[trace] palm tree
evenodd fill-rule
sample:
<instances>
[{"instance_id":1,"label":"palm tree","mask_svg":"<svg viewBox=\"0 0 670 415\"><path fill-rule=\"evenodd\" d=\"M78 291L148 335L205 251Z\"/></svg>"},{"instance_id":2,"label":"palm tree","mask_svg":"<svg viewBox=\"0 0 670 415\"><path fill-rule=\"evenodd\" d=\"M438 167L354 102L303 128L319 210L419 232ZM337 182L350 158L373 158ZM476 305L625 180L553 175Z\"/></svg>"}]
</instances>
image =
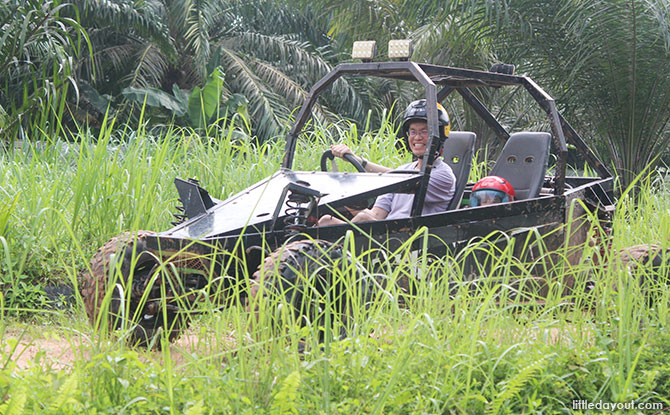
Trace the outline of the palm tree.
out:
<instances>
[{"instance_id":1,"label":"palm tree","mask_svg":"<svg viewBox=\"0 0 670 415\"><path fill-rule=\"evenodd\" d=\"M416 46L414 55L416 60L432 63L473 69L486 70L497 61L489 38L481 36L470 20L470 16L463 8L462 1L456 0L444 2L441 8L435 12L430 20L412 31L411 36ZM494 140L494 132L490 130L486 124L471 108L456 96L445 102L454 124L453 128L477 132L477 148L489 147L493 150L500 146L498 142ZM490 88L473 88L471 92L492 111L502 112L502 103L507 102L504 98L508 91L497 92Z\"/></svg>"},{"instance_id":2,"label":"palm tree","mask_svg":"<svg viewBox=\"0 0 670 415\"><path fill-rule=\"evenodd\" d=\"M316 27L309 7L299 11L292 8L290 2L279 0L149 0L141 3L124 0L113 2L94 2L77 0L83 23L89 30L94 47L94 60L84 67L98 93L118 96L124 87L158 88L171 93L174 85L186 90L202 85L215 67L222 67L224 75L223 99L236 93L244 95L249 102L249 112L254 132L262 139L273 137L281 132L292 112L306 96L308 87L331 69L338 56L329 46L329 42ZM346 81L339 81L321 108L321 118L327 118L335 111L351 116L359 116L363 113L360 97ZM92 77L94 66L98 75Z\"/></svg>"},{"instance_id":3,"label":"palm tree","mask_svg":"<svg viewBox=\"0 0 670 415\"><path fill-rule=\"evenodd\" d=\"M359 0L346 1L330 0L304 0L296 2L303 7L311 7L319 11L316 18L324 20L328 35L333 43L333 47L341 52L340 56L344 59L348 59L354 41L363 40L373 40L377 41L379 60L387 54L387 44L390 39L401 39L413 37L416 30L435 20L442 6L440 1L432 0L379 0L375 1ZM351 81L361 93L365 108L374 110L375 114L383 114L384 110L392 108L398 113L402 112L403 105L414 99L420 92L412 85L386 80L356 79ZM415 53L415 58L419 55L423 58L429 54ZM398 101L402 105L395 105Z\"/></svg>"},{"instance_id":4,"label":"palm tree","mask_svg":"<svg viewBox=\"0 0 670 415\"><path fill-rule=\"evenodd\" d=\"M27 133L26 128L35 127L48 136L56 132L60 126L57 120L62 113L66 99L68 86L75 84L73 63L80 54L86 53L87 39L85 33L76 20L67 17L66 12L72 9L71 4L54 0L50 1L32 0L11 0L0 3L0 27L3 33L0 39L0 120L0 138L13 139L18 131L20 137L25 137Z\"/></svg>"},{"instance_id":5,"label":"palm tree","mask_svg":"<svg viewBox=\"0 0 670 415\"><path fill-rule=\"evenodd\" d=\"M538 0L490 0L477 10L479 21L488 35L497 40L496 51L545 84L573 121L586 131L616 170L624 186L628 185L640 171L647 167L654 168L658 162L657 156L669 146L670 140L667 130L670 117L670 19L670 10L666 0L573 0L565 2L549 2Z\"/></svg>"}]
</instances>

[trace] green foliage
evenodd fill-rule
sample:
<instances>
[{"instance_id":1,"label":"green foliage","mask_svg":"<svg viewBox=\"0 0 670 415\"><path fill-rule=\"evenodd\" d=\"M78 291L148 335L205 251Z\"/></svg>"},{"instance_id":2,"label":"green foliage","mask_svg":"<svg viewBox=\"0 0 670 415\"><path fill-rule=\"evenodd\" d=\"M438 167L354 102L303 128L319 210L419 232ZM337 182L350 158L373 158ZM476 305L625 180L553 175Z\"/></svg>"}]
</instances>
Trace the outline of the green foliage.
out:
<instances>
[{"instance_id":1,"label":"green foliage","mask_svg":"<svg viewBox=\"0 0 670 415\"><path fill-rule=\"evenodd\" d=\"M0 57L0 131L35 140L60 136L72 137L81 128L100 128L108 111L120 118L170 124L176 115L178 124L204 128L231 113L240 115L239 127L262 142L282 135L310 87L336 64L347 60L352 42L364 38L377 39L383 57L388 38L409 37L415 41L415 60L485 70L498 59L516 64L520 72L531 75L554 96L569 121L597 146L600 154L616 170L625 188L646 164L655 167L668 146L669 81L667 75L670 50L670 15L664 0L571 1L551 4L534 0L484 1L361 1L211 0L91 1L83 0L38 2L13 0L0 5L0 22L4 24ZM336 122L336 115L362 122L366 115L375 127L383 124L387 110L396 118L404 105L424 92L420 87L394 81L341 78L323 95L314 110L319 123ZM485 91L475 87L473 93L498 116L503 126L511 131L547 128L543 113L531 110L527 99L516 100L517 91ZM478 133L478 146L496 152L492 132L462 100L449 98L445 103L457 128ZM219 66L226 75L221 83L210 75ZM220 105L214 104L213 90L220 98Z\"/></svg>"},{"instance_id":2,"label":"green foliage","mask_svg":"<svg viewBox=\"0 0 670 415\"><path fill-rule=\"evenodd\" d=\"M137 105L127 105L122 96L130 97L135 104L142 95L151 94L151 102L175 112L180 94L172 94L174 85L185 91L205 92L202 103L195 95L188 105L188 119L191 126L204 126L217 111L210 102L212 93L205 87L217 78L209 76L218 66L227 75L216 91L223 101L242 95L247 101L249 114L246 121L261 141L275 137L284 131L292 113L305 97L309 88L338 62L339 55L334 53L319 29L311 26L315 24L325 24L311 7L296 10L290 2L271 0L236 1L224 0L191 1L187 0L169 1L159 0L142 2L124 1L100 2L78 1L82 25L89 30L94 54L90 59L82 59L82 77L90 86L76 108L98 123L106 113L93 103L92 97L110 95L113 114L137 117ZM321 119L332 118L333 113L361 116L363 109L357 92L344 80L339 80L318 109ZM262 13L269 8L273 13Z\"/></svg>"},{"instance_id":3,"label":"green foliage","mask_svg":"<svg viewBox=\"0 0 670 415\"><path fill-rule=\"evenodd\" d=\"M273 397L271 413L280 415L293 414L299 414L298 409L294 406L298 395L298 390L301 380L301 376L299 371L293 371L284 380L276 395Z\"/></svg>"},{"instance_id":4,"label":"green foliage","mask_svg":"<svg viewBox=\"0 0 670 415\"><path fill-rule=\"evenodd\" d=\"M202 127L208 124L219 108L224 75L221 68L216 68L210 76L202 89L196 86L191 93L188 99L188 112L191 123L195 126Z\"/></svg>"},{"instance_id":5,"label":"green foliage","mask_svg":"<svg viewBox=\"0 0 670 415\"><path fill-rule=\"evenodd\" d=\"M225 122L234 122L235 116L241 116L248 120L247 103L246 97L235 93L222 103L222 91L224 76L221 68L217 67L208 78L205 84L201 89L198 85L191 91L182 90L175 84L172 88L172 95L159 89L153 88L145 88L127 87L121 92L126 98L142 106L159 109L155 114L144 114L148 121L155 123L157 119L167 122L183 120L187 120L190 126L201 129L205 127L214 121L223 118Z\"/></svg>"},{"instance_id":6,"label":"green foliage","mask_svg":"<svg viewBox=\"0 0 670 415\"><path fill-rule=\"evenodd\" d=\"M0 135L3 139L11 139L40 130L44 134L50 135L60 133L59 122L64 113L64 107L67 100L68 86L72 85L76 86L76 59L85 55L88 39L86 33L76 20L67 16L67 11L72 9L72 4L58 0L45 1L31 0L25 1L11 0L0 3L0 25L2 32L0 39Z\"/></svg>"},{"instance_id":7,"label":"green foliage","mask_svg":"<svg viewBox=\"0 0 670 415\"><path fill-rule=\"evenodd\" d=\"M24 410L28 396L28 393L24 384L19 384L10 390L10 398L4 403L0 406L0 410L3 414L10 415L20 415L24 413Z\"/></svg>"},{"instance_id":8,"label":"green foliage","mask_svg":"<svg viewBox=\"0 0 670 415\"><path fill-rule=\"evenodd\" d=\"M498 414L505 402L509 401L520 393L526 386L529 381L543 366L547 358L546 356L541 359L528 365L513 377L507 381L504 381L501 390L491 404L491 406L488 411L489 414Z\"/></svg>"},{"instance_id":9,"label":"green foliage","mask_svg":"<svg viewBox=\"0 0 670 415\"><path fill-rule=\"evenodd\" d=\"M19 195L17 194L14 198L6 203L4 201L0 202L0 238L6 235L7 229L10 217L14 210L16 206L18 199Z\"/></svg>"},{"instance_id":10,"label":"green foliage","mask_svg":"<svg viewBox=\"0 0 670 415\"><path fill-rule=\"evenodd\" d=\"M320 327L299 327L288 318L281 332L270 333L246 308L233 305L222 310L212 304L205 306L188 340L160 353L128 349L121 343L83 328L87 341L77 340L82 329L54 328L73 337L70 344L76 355L71 372L39 367L19 371L11 364L0 369L0 391L10 398L4 405L45 413L225 413L466 413L571 413L572 400L660 402L667 404L668 319L647 306L629 307L628 296L608 291L619 275L599 275L602 302L597 302L591 311L565 306L560 297L549 297L542 308L534 304L512 308L491 299L505 286L497 284L474 291L465 287L454 295L452 288L438 280L421 282L430 286L417 290L403 308L398 306L396 289L392 283L366 308L357 311L355 328L342 340L319 336ZM378 271L390 280L440 270L459 282L457 258L411 258L408 245L388 254L389 266ZM357 254L352 246L352 255L362 268L369 253ZM646 322L621 333L623 321ZM670 306L670 293L666 292L657 308ZM636 359L637 363L620 373L621 364ZM617 383L621 373L625 390L609 387ZM306 349L299 354L296 345L300 340ZM505 260L494 267L509 269ZM513 249L505 247L500 255L505 256ZM419 241L425 236L421 232L413 237ZM476 243L471 249L488 249ZM628 346L626 336L632 339L633 347Z\"/></svg>"},{"instance_id":11,"label":"green foliage","mask_svg":"<svg viewBox=\"0 0 670 415\"><path fill-rule=\"evenodd\" d=\"M666 328L657 331L643 349L640 358L638 369L634 378L635 385L649 390L650 401L654 397L666 397L670 396L670 334Z\"/></svg>"},{"instance_id":12,"label":"green foliage","mask_svg":"<svg viewBox=\"0 0 670 415\"><path fill-rule=\"evenodd\" d=\"M666 75L670 69L670 13L665 0L570 1L549 3L531 0L511 0L507 1L489 1L473 7L473 15L485 22L480 27L496 45L495 49L505 61L519 64L519 69L528 73L554 96L560 106L568 111L567 118L579 126L586 136L599 145L599 150L615 168L625 189L646 166L654 168L660 160L655 158L669 146L667 130L670 113L670 78Z\"/></svg>"},{"instance_id":13,"label":"green foliage","mask_svg":"<svg viewBox=\"0 0 670 415\"><path fill-rule=\"evenodd\" d=\"M176 90L174 95L171 95L159 89L153 88L145 88L127 87L121 93L128 99L136 102L141 105L143 104L155 108L162 108L168 111L175 116L180 117L185 115L186 111L185 106L183 101L180 101L179 90Z\"/></svg>"},{"instance_id":14,"label":"green foliage","mask_svg":"<svg viewBox=\"0 0 670 415\"><path fill-rule=\"evenodd\" d=\"M104 119L97 135L82 131L73 142L22 142L0 152L0 227L2 288L0 324L0 411L10 413L186 413L190 414L323 413L570 413L572 399L613 401L634 398L669 405L668 326L670 319L670 289L663 283L653 283L658 302L647 304L627 272L607 268L621 247L656 240L666 247L670 230L668 184L643 180L641 197L623 196L614 218L614 240L597 263L598 247L586 247L581 261L570 268L561 254L548 267L555 273L548 283L551 293L545 300L529 295L527 304L510 305L512 277L531 280L533 268L547 256L528 262L516 255L518 246L491 243L498 234L473 242L460 257L415 255L409 242L393 252L380 245L361 251L346 243L357 269L381 282L374 301L353 311L352 330L340 341L317 325L299 326L281 304L267 299L266 310L278 310L280 329L272 331L237 297L224 308L205 300L186 339L160 352L129 349L123 342L124 333L96 333L79 314L62 322L52 318L31 341L17 335L8 313L21 308L39 315L39 288L45 283L75 281L96 249L110 237L131 229L167 230L177 197L172 184L173 177L197 177L216 198L224 198L277 171L282 155L283 141L255 144L247 134L227 124L206 126L199 134L191 128L169 127L158 133L142 123L136 129ZM381 130L344 121L313 128L298 145L295 168L313 170L318 165L313 153L335 142L346 142L358 153L388 166L401 164L407 157L395 148L393 115L385 111ZM65 371L38 352L27 367L17 367L21 352L54 331L64 338L73 355ZM463 257L476 252L492 256L490 278L477 281L477 290L463 273ZM557 294L566 275L575 273L582 287L588 278L598 281L594 294L577 291L566 299ZM247 98L230 93L215 111L244 113ZM178 88L167 95L188 112L187 89ZM404 278L419 283L411 294L401 293L395 283ZM373 268L367 261L377 253L385 260ZM420 231L411 242L426 242L429 234ZM201 86L197 102L211 102ZM486 171L484 161L480 161L476 174ZM111 7L117 3L95 2L99 7ZM326 306L323 317L334 317ZM226 84L214 80L217 90ZM528 240L527 246L543 242Z\"/></svg>"},{"instance_id":15,"label":"green foliage","mask_svg":"<svg viewBox=\"0 0 670 415\"><path fill-rule=\"evenodd\" d=\"M633 285L622 296L612 290L624 273L614 273L585 261L576 266L576 270L591 270L598 283L595 302L579 291L569 299L572 303L593 304L589 310L567 306L560 296L549 296L541 307L533 303L512 307L494 299L504 293L512 262L524 276L530 266L514 258L514 246L499 247L491 271L491 285L482 283L479 290L469 289L459 265L462 258L412 256L409 243L393 252L380 251L390 260L372 274L392 282L404 277L442 273L457 286L425 281L400 307L397 300L401 292L391 283L367 307L356 310L354 328L345 339L323 338L321 327L299 327L293 318L284 319L280 332L270 332L247 308L233 304L223 309L205 302L187 340L161 352L128 349L114 333L110 338L73 319L37 331L65 336L74 356L68 370L63 372L38 353L31 368L18 370L13 360L30 343L39 343L40 338L19 341L0 331L0 344L6 345L0 369L0 394L6 397L2 409L45 414L94 413L187 413L191 414L288 413L571 413L571 400L605 401L630 400L665 403L668 395L668 333L670 290L660 287L660 301L651 308L633 294ZM3 156L5 165L26 164L34 171L5 169L3 196L5 205L15 203L14 212L40 217L23 228L18 215L10 213L8 231L17 228L52 234L46 245L25 245L23 231L6 234L11 258L20 252L47 249L60 252L55 267L66 273L79 268L103 241L125 229L166 228L175 195L168 191L173 174L195 174L209 187L231 194L264 176L278 167L282 145L255 147L222 136L206 144L182 129L158 140L140 132L132 142L91 141L86 139L66 151L63 147L18 149ZM632 245L637 240L664 240L670 231L664 212L668 195L657 182L635 206L624 202L615 220L615 246L604 255L615 255L617 245ZM390 144L384 133L363 130L361 140L354 126L339 126L342 138L359 152L384 153ZM297 166L315 168L313 144L298 148ZM48 221L38 214L56 202L64 219ZM351 250L357 266L366 271L369 252ZM324 146L333 139L325 130L318 130L316 146ZM475 243L467 249L475 251L494 249L485 243ZM9 306L5 301L2 321L5 326ZM26 178L25 188L18 188L18 178ZM40 194L27 192L27 187L42 189ZM418 233L413 240L420 241L428 234ZM387 164L401 163L400 159L388 158ZM299 343L305 345L303 354L296 351ZM268 309L281 309L277 303L270 303ZM153 171L173 171L165 176Z\"/></svg>"}]
</instances>

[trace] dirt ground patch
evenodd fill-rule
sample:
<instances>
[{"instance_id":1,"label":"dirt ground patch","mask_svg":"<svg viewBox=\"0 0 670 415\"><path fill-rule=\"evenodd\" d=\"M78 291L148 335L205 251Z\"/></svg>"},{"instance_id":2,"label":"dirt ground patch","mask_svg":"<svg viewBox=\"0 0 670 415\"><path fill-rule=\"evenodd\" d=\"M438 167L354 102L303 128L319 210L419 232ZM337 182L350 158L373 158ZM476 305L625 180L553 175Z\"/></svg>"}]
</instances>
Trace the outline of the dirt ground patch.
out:
<instances>
[{"instance_id":1,"label":"dirt ground patch","mask_svg":"<svg viewBox=\"0 0 670 415\"><path fill-rule=\"evenodd\" d=\"M21 335L9 334L5 336L1 351L3 364L14 364L17 369L25 369L35 365L61 370L71 367L76 358L84 358L89 355L86 352L87 347L83 341L83 337L79 335L73 335L66 337L54 335L50 333L43 337L25 333Z\"/></svg>"},{"instance_id":2,"label":"dirt ground patch","mask_svg":"<svg viewBox=\"0 0 670 415\"><path fill-rule=\"evenodd\" d=\"M85 362L91 357L95 347L91 338L81 334L72 332L64 334L54 327L42 330L38 327L32 327L22 332L7 332L0 342L0 367L15 365L16 370L25 370L37 365L44 369L59 370L70 370L76 361ZM172 364L178 367L205 359L223 366L226 362L226 357L236 349L238 343L232 332L228 337L219 338L201 326L190 329L175 342L170 345L169 354ZM594 333L588 329L585 333L569 325L564 327L534 328L522 330L503 330L494 332L494 338L502 341L507 338L511 338L515 341L522 339L532 342L539 342L557 345L571 345L582 340L591 345L594 340ZM152 361L162 364L167 354L157 350L149 351L141 348L136 350L141 360ZM376 338L384 338L388 333L383 329L370 334ZM487 336L484 331L481 336Z\"/></svg>"},{"instance_id":3,"label":"dirt ground patch","mask_svg":"<svg viewBox=\"0 0 670 415\"><path fill-rule=\"evenodd\" d=\"M76 361L87 360L91 355L93 348L90 338L80 334L70 333L66 335L56 333L54 327L48 330L41 332L35 329L21 333L6 332L4 338L0 344L0 363L4 368L8 365L15 365L16 370L24 370L37 365L43 368L49 368L53 370L70 370ZM170 357L173 363L177 365L187 364L191 361L206 357L224 362L226 352L234 348L235 340L231 338L215 340L208 336L203 336L190 329L174 343L170 345ZM137 349L141 359L161 362L165 355L160 351L148 351L144 349Z\"/></svg>"}]
</instances>

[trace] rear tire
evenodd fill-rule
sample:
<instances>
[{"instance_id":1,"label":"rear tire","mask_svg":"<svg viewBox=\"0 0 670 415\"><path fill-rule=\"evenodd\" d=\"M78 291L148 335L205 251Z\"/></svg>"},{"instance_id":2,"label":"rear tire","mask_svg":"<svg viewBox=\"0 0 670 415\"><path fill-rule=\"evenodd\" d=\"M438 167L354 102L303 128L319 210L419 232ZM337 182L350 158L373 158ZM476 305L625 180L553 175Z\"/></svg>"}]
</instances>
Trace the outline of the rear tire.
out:
<instances>
[{"instance_id":1,"label":"rear tire","mask_svg":"<svg viewBox=\"0 0 670 415\"><path fill-rule=\"evenodd\" d=\"M646 297L647 304L652 305L657 302L662 293L662 288L670 284L670 249L664 250L662 246L655 244L641 244L624 248L619 253L621 264L631 277L636 279L643 293Z\"/></svg>"}]
</instances>

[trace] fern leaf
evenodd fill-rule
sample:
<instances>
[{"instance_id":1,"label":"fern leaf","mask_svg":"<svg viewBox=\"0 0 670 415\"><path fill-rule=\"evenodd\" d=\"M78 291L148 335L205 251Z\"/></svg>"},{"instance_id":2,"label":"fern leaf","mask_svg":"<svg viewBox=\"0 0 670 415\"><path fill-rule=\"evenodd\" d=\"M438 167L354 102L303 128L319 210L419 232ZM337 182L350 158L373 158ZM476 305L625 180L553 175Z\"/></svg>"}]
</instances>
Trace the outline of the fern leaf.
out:
<instances>
[{"instance_id":1,"label":"fern leaf","mask_svg":"<svg viewBox=\"0 0 670 415\"><path fill-rule=\"evenodd\" d=\"M7 415L20 415L24 413L24 410L27 399L27 391L25 385L19 385L12 389L11 398L7 403L0 406L0 413Z\"/></svg>"},{"instance_id":2,"label":"fern leaf","mask_svg":"<svg viewBox=\"0 0 670 415\"><path fill-rule=\"evenodd\" d=\"M524 368L515 376L507 382L505 384L492 403L490 408L487 413L495 415L499 413L504 402L514 397L535 374L538 371L542 368L545 362L552 355L546 356L532 363Z\"/></svg>"},{"instance_id":3,"label":"fern leaf","mask_svg":"<svg viewBox=\"0 0 670 415\"><path fill-rule=\"evenodd\" d=\"M72 396L76 391L78 384L78 379L75 373L64 382L58 390L58 392L56 395L56 399L49 407L50 411L57 412Z\"/></svg>"},{"instance_id":4,"label":"fern leaf","mask_svg":"<svg viewBox=\"0 0 670 415\"><path fill-rule=\"evenodd\" d=\"M203 399L199 400L194 404L188 408L184 414L185 415L200 415L204 414L205 409Z\"/></svg>"},{"instance_id":5,"label":"fern leaf","mask_svg":"<svg viewBox=\"0 0 670 415\"><path fill-rule=\"evenodd\" d=\"M272 405L272 414L284 415L287 414L298 414L298 410L295 405L301 380L300 372L296 370L290 373L282 383L278 392L273 398Z\"/></svg>"}]
</instances>

